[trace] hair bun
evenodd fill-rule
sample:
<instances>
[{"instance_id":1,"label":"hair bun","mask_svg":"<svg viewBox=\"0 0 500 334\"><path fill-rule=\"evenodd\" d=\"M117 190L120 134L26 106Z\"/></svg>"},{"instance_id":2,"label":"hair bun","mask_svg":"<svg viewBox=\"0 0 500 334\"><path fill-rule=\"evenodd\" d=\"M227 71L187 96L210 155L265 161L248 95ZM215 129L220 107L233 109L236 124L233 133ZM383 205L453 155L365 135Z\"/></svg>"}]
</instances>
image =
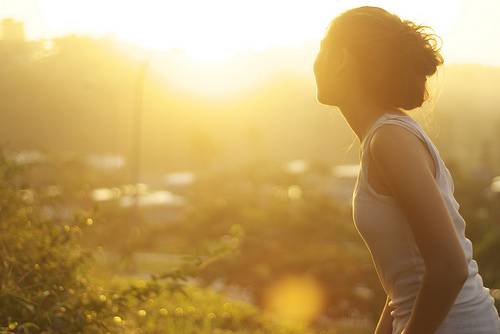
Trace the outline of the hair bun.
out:
<instances>
[{"instance_id":1,"label":"hair bun","mask_svg":"<svg viewBox=\"0 0 500 334\"><path fill-rule=\"evenodd\" d=\"M429 32L432 29L428 26L422 25L418 25L409 20L402 20L403 32L403 38L406 42L408 47L407 51L410 55L417 73L421 73L427 76L429 76L435 73L439 65L443 64L444 60L440 53L440 46L437 41L439 37L433 33Z\"/></svg>"},{"instance_id":2,"label":"hair bun","mask_svg":"<svg viewBox=\"0 0 500 334\"><path fill-rule=\"evenodd\" d=\"M359 74L364 89L370 98L383 107L394 108L401 108L409 110L421 106L428 95L426 88L427 77L435 73L439 65L443 64L444 60L440 53L440 46L437 41L438 36L433 33L430 27L416 24L409 20L401 20L399 16L388 12L380 7L363 6L348 10L337 17L331 22L327 37L335 48L347 48L357 59L361 69Z\"/></svg>"}]
</instances>

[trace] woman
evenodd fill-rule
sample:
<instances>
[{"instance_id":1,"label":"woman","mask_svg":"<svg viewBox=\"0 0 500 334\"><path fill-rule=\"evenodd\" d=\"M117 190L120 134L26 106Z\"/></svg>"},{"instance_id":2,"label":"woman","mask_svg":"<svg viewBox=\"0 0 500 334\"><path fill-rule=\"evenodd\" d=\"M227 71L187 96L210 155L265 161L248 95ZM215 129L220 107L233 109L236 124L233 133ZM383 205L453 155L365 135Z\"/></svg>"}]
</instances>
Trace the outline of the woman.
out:
<instances>
[{"instance_id":1,"label":"woman","mask_svg":"<svg viewBox=\"0 0 500 334\"><path fill-rule=\"evenodd\" d=\"M403 111L420 107L427 96L426 81L443 62L434 35L425 32L427 27L414 24L380 8L365 6L346 11L334 19L329 26L314 64L318 101L323 104L337 106L361 143L361 167L353 194L353 219L356 227L370 251L378 276L387 295L387 300L375 330L375 334L496 334L500 333L500 319L489 289L483 286L477 263L472 257L472 243L464 236L465 223L458 210L460 206L453 197L454 186L452 178L432 141L416 121Z\"/></svg>"}]
</instances>

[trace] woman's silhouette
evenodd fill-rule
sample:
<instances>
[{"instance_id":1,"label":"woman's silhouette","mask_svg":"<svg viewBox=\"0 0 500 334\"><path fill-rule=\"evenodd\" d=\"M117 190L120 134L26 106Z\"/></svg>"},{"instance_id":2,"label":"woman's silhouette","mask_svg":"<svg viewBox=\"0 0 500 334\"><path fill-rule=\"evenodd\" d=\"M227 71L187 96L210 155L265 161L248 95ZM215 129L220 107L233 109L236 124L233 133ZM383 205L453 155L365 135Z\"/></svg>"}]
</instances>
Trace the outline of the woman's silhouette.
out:
<instances>
[{"instance_id":1,"label":"woman's silhouette","mask_svg":"<svg viewBox=\"0 0 500 334\"><path fill-rule=\"evenodd\" d=\"M465 222L459 213L459 205L453 195L454 187L453 180L438 151L428 136L416 121L403 111L420 107L427 97L426 81L443 62L434 35L426 32L428 27L417 25L377 7L364 6L346 11L331 22L323 39L314 66L317 88L317 98L320 103L337 107L360 141L361 147L361 167L353 194L352 203L354 223L370 252L379 278L388 297L376 328L376 334L496 334L500 333L500 319L488 288L484 287L477 263L473 258L472 243L464 236Z\"/></svg>"}]
</instances>

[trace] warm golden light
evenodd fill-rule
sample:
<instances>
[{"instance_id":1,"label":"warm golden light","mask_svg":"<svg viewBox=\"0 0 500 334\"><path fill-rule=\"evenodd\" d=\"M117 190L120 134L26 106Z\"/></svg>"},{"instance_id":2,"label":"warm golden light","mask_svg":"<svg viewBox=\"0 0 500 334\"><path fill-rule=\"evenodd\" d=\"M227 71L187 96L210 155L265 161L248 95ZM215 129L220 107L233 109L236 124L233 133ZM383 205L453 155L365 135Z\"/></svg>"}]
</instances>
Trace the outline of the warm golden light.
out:
<instances>
[{"instance_id":1,"label":"warm golden light","mask_svg":"<svg viewBox=\"0 0 500 334\"><path fill-rule=\"evenodd\" d=\"M162 71L162 64L151 64L150 71L160 73L177 87L208 97L234 96L238 92L243 91L277 73L294 71L311 75L311 66L321 39L329 23L336 15L349 8L364 5L380 6L404 18L421 24L430 25L443 40L442 53L447 64L455 62L492 63L498 64L500 45L490 42L492 36L500 35L500 26L495 24L500 5L493 0L448 0L440 1L424 0L417 2L388 0L372 1L351 0L339 1L320 0L310 1L257 0L250 2L241 2L226 0L207 1L195 0L176 1L130 0L120 2L92 0L81 1L39 0L36 7L28 0L18 0L0 8L0 17L13 17L26 23L26 33L30 39L47 38L71 34L80 34L98 37L109 36L121 41L153 51L166 51L177 54L179 60L174 66ZM170 58L167 63L173 64Z\"/></svg>"},{"instance_id":2,"label":"warm golden light","mask_svg":"<svg viewBox=\"0 0 500 334\"><path fill-rule=\"evenodd\" d=\"M445 37L452 35L458 19L463 13L463 1L450 0L437 2L429 0L415 2L386 0L365 2L357 0L335 1L322 0L294 2L278 0L271 1L257 0L250 2L242 2L226 0L208 1L193 0L179 1L110 1L88 0L84 1L40 0L37 6L27 12L22 8L30 6L13 5L11 12L30 20L28 32L33 37L45 35L58 35L72 33L99 35L109 34L144 47L163 50L176 48L184 51L191 59L203 62L224 61L232 57L254 51L260 51L277 47L304 47L305 43L319 41L329 21L342 11L351 7L363 5L381 6L403 17L429 24Z\"/></svg>"}]
</instances>

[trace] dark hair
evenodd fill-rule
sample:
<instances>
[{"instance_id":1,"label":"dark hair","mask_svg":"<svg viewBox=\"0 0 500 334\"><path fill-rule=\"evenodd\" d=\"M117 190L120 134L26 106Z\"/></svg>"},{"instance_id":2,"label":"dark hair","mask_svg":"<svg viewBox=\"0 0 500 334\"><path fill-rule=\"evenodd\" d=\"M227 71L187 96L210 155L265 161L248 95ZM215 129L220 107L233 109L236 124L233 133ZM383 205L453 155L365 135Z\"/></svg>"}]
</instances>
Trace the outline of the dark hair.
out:
<instances>
[{"instance_id":1,"label":"dark hair","mask_svg":"<svg viewBox=\"0 0 500 334\"><path fill-rule=\"evenodd\" d=\"M408 20L402 20L396 15L390 13L380 7L363 6L343 12L330 23L325 41L336 49L345 48L350 51L360 64L360 71L363 87L372 99L382 107L412 109L421 106L428 96L426 85L427 77L435 73L439 65L443 64L444 60L440 53L435 34L428 32L431 27L416 24Z\"/></svg>"}]
</instances>

